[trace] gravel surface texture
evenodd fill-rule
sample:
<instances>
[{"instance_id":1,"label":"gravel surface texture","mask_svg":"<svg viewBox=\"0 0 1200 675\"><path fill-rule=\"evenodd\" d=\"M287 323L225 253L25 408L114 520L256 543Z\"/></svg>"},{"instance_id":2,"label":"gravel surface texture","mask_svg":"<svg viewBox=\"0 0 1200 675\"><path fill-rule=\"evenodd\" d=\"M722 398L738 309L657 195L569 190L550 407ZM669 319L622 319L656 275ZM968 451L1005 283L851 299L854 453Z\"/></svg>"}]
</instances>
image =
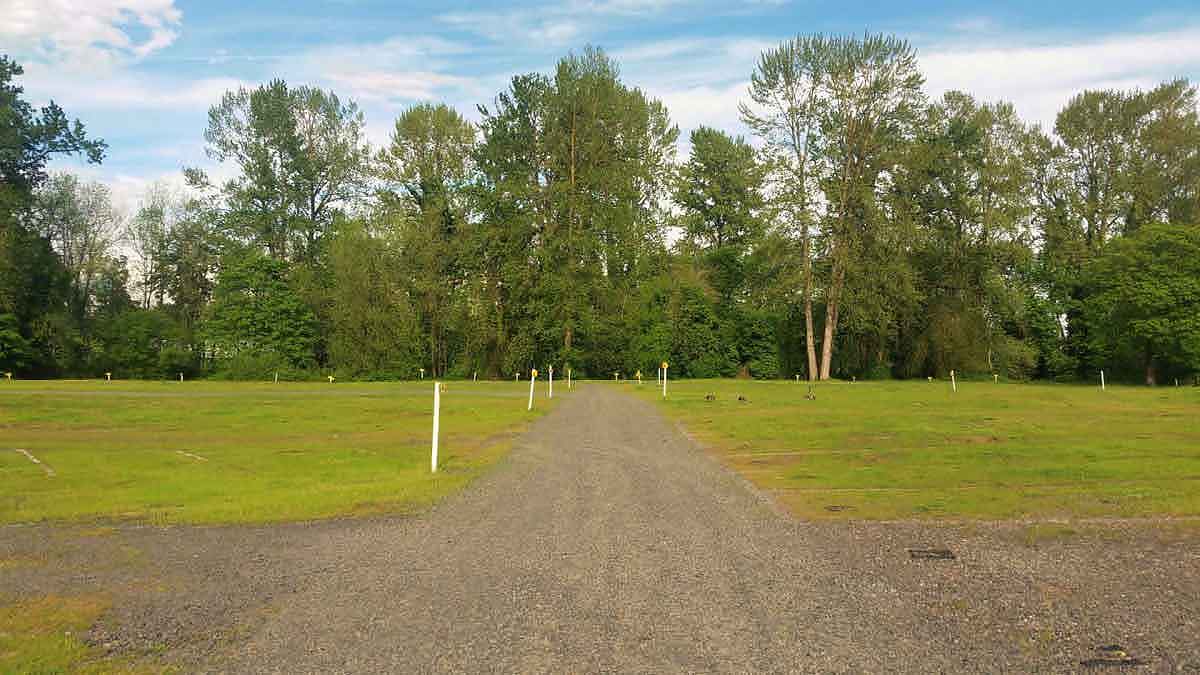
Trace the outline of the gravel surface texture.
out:
<instances>
[{"instance_id":1,"label":"gravel surface texture","mask_svg":"<svg viewBox=\"0 0 1200 675\"><path fill-rule=\"evenodd\" d=\"M847 672L1076 672L1091 667L1139 672L1200 672L1200 537L1167 521L1121 521L1093 524L1091 534L1029 541L1024 523L955 524L797 521L778 511L769 499L707 455L645 403L602 384L581 387L531 428L497 470L421 516L254 527L117 527L114 532L90 533L83 527L17 526L0 528L0 557L31 563L0 566L0 597L103 591L113 598L113 608L92 632L93 642L118 653L154 649L187 672ZM914 557L909 549L949 549L954 558ZM1097 648L1120 644L1125 661L1115 652Z\"/></svg>"}]
</instances>

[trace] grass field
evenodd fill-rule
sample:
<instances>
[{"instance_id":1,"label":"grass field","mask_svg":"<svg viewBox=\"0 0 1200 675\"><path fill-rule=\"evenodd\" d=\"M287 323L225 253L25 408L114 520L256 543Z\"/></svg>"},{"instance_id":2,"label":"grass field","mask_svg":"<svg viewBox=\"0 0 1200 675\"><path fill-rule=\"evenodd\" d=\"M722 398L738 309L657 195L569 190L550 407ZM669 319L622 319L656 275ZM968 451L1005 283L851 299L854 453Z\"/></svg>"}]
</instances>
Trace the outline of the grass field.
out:
<instances>
[{"instance_id":1,"label":"grass field","mask_svg":"<svg viewBox=\"0 0 1200 675\"><path fill-rule=\"evenodd\" d=\"M167 523L265 522L406 511L420 508L462 486L504 455L516 434L552 405L540 384L533 414L526 411L527 382L451 382L442 398L440 471L432 476L429 471L432 383L278 384L203 382L29 382L0 382L0 523L107 519Z\"/></svg>"},{"instance_id":2,"label":"grass field","mask_svg":"<svg viewBox=\"0 0 1200 675\"><path fill-rule=\"evenodd\" d=\"M892 382L824 383L815 387L816 401L805 400L805 383L728 381L672 381L662 409L733 468L772 493L802 518L927 519L980 519L1173 516L1200 517L1200 388L1152 388L1083 386L965 382L953 393L949 382ZM652 382L639 389L642 396L659 400Z\"/></svg>"}]
</instances>

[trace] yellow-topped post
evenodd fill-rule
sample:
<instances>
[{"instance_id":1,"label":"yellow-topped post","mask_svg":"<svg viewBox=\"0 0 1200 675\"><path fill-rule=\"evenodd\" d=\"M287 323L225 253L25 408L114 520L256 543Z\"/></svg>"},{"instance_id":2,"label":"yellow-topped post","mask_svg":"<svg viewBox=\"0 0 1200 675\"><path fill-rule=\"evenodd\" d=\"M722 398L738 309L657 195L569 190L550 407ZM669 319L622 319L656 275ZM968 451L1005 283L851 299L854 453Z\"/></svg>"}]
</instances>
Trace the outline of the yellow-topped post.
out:
<instances>
[{"instance_id":1,"label":"yellow-topped post","mask_svg":"<svg viewBox=\"0 0 1200 675\"><path fill-rule=\"evenodd\" d=\"M536 379L538 372L536 368L531 370L530 387L528 403L527 410L532 410L534 391Z\"/></svg>"}]
</instances>

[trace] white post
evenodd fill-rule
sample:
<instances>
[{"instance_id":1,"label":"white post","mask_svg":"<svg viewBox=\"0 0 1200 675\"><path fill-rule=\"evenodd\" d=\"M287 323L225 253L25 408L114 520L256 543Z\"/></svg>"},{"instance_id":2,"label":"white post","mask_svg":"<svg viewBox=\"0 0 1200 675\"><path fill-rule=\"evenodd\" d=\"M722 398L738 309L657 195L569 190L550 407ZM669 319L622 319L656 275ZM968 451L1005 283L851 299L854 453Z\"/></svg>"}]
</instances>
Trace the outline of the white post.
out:
<instances>
[{"instance_id":1,"label":"white post","mask_svg":"<svg viewBox=\"0 0 1200 675\"><path fill-rule=\"evenodd\" d=\"M477 382L477 371L474 371L473 376L473 382Z\"/></svg>"},{"instance_id":2,"label":"white post","mask_svg":"<svg viewBox=\"0 0 1200 675\"><path fill-rule=\"evenodd\" d=\"M424 368L420 368L420 379L424 380L424 374L425 370Z\"/></svg>"},{"instance_id":3,"label":"white post","mask_svg":"<svg viewBox=\"0 0 1200 675\"><path fill-rule=\"evenodd\" d=\"M184 381L184 377L182 372L180 372L179 375L179 381L182 382Z\"/></svg>"},{"instance_id":4,"label":"white post","mask_svg":"<svg viewBox=\"0 0 1200 675\"><path fill-rule=\"evenodd\" d=\"M1102 370L1101 369L1100 374L1102 392L1106 390L1105 379L1104 371Z\"/></svg>"},{"instance_id":5,"label":"white post","mask_svg":"<svg viewBox=\"0 0 1200 675\"><path fill-rule=\"evenodd\" d=\"M667 374L668 364L664 361L661 367L662 377L662 395L665 400L667 393Z\"/></svg>"},{"instance_id":6,"label":"white post","mask_svg":"<svg viewBox=\"0 0 1200 675\"><path fill-rule=\"evenodd\" d=\"M568 389L571 390L573 389L572 374L572 369L568 367L567 371Z\"/></svg>"},{"instance_id":7,"label":"white post","mask_svg":"<svg viewBox=\"0 0 1200 675\"><path fill-rule=\"evenodd\" d=\"M274 381L277 385L279 379L278 377L278 373L277 370L274 374Z\"/></svg>"},{"instance_id":8,"label":"white post","mask_svg":"<svg viewBox=\"0 0 1200 675\"><path fill-rule=\"evenodd\" d=\"M994 379L994 383L998 383L998 374L993 374Z\"/></svg>"},{"instance_id":9,"label":"white post","mask_svg":"<svg viewBox=\"0 0 1200 675\"><path fill-rule=\"evenodd\" d=\"M952 388L954 392L957 392L956 380L955 371L951 369L950 373L952 382Z\"/></svg>"},{"instance_id":10,"label":"white post","mask_svg":"<svg viewBox=\"0 0 1200 675\"><path fill-rule=\"evenodd\" d=\"M440 383L435 380L434 387L434 396L433 419L431 461L431 472L436 474L438 463L439 425L440 421Z\"/></svg>"},{"instance_id":11,"label":"white post","mask_svg":"<svg viewBox=\"0 0 1200 675\"><path fill-rule=\"evenodd\" d=\"M106 372L106 381L111 381L111 372Z\"/></svg>"},{"instance_id":12,"label":"white post","mask_svg":"<svg viewBox=\"0 0 1200 675\"><path fill-rule=\"evenodd\" d=\"M518 372L514 374L514 382L520 381L519 380L519 372Z\"/></svg>"},{"instance_id":13,"label":"white post","mask_svg":"<svg viewBox=\"0 0 1200 675\"><path fill-rule=\"evenodd\" d=\"M553 378L554 370L553 365L549 366L548 387L548 398L552 399L553 395Z\"/></svg>"},{"instance_id":14,"label":"white post","mask_svg":"<svg viewBox=\"0 0 1200 675\"><path fill-rule=\"evenodd\" d=\"M527 410L531 412L533 402L535 383L536 382L537 370L533 369L531 373L529 394Z\"/></svg>"},{"instance_id":15,"label":"white post","mask_svg":"<svg viewBox=\"0 0 1200 675\"><path fill-rule=\"evenodd\" d=\"M795 374L795 379L796 383L799 383L799 373Z\"/></svg>"}]
</instances>

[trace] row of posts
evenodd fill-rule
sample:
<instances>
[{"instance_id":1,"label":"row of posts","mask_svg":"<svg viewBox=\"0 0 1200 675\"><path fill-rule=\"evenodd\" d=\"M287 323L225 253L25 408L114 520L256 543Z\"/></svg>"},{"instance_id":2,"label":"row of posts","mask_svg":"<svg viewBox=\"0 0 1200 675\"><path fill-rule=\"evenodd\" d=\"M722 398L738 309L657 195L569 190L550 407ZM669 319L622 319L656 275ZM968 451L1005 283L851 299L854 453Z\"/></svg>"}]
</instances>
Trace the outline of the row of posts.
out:
<instances>
[{"instance_id":1,"label":"row of posts","mask_svg":"<svg viewBox=\"0 0 1200 675\"><path fill-rule=\"evenodd\" d=\"M438 453L440 422L440 397L443 387L442 382L434 381L434 390L433 419L431 450L431 472L436 473L438 465ZM532 411L538 369L531 369L530 384L527 406L528 411ZM663 398L667 396L667 370L669 365L665 360L659 368L659 379L661 383ZM554 368L552 364L548 369L548 398L553 398ZM567 372L568 389L572 389L572 371L568 367ZM638 375L639 384L642 378L639 370Z\"/></svg>"}]
</instances>

